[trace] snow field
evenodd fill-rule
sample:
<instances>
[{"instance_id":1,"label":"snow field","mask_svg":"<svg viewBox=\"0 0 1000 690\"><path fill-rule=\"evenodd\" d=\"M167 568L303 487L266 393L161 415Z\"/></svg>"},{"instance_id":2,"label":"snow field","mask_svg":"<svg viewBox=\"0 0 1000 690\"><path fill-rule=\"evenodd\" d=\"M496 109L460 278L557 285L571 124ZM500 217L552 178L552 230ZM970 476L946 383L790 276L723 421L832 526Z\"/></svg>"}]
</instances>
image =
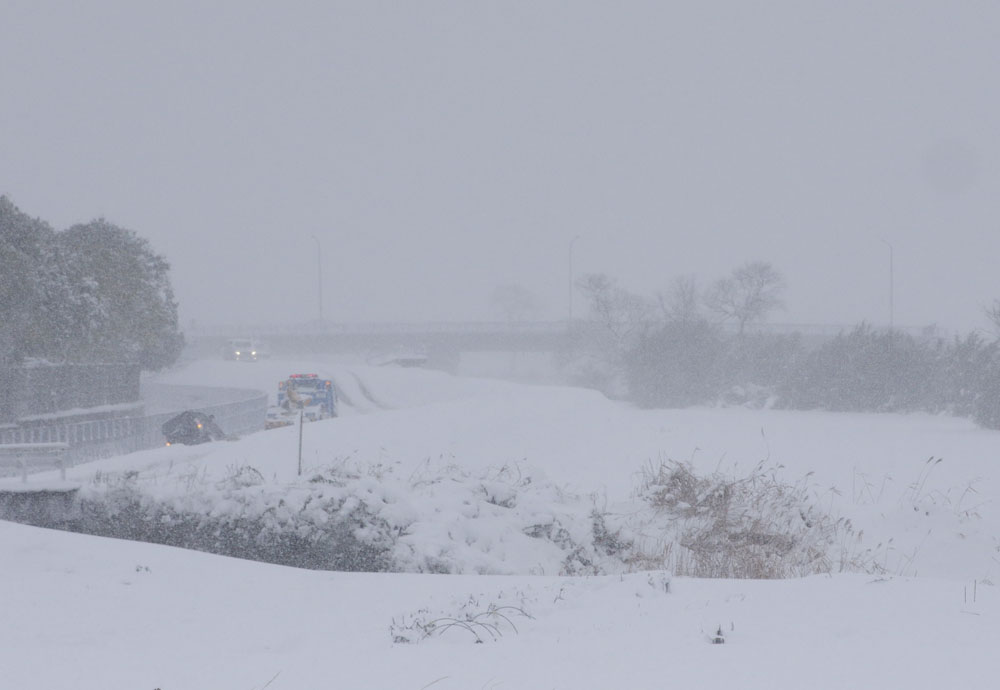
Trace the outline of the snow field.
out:
<instances>
[{"instance_id":1,"label":"snow field","mask_svg":"<svg viewBox=\"0 0 1000 690\"><path fill-rule=\"evenodd\" d=\"M366 399L356 390L358 381L383 407L345 408L345 417L307 426L303 449L305 466L310 470L347 460L366 466L392 468L392 475L401 480L452 464L470 475L485 476L504 467L573 495L613 507L630 501L644 469L666 459L690 462L698 472L744 476L762 462L788 484L807 481L821 509L851 521L857 538L851 549L876 553L883 570L893 574L995 579L1000 575L1000 510L993 498L1000 493L1000 434L975 427L969 420L927 415L874 415L739 409L638 410L582 389L518 385L499 381L453 377L440 372L347 364L271 360L255 363L201 361L163 377L167 383L275 388L277 380L295 372L310 372L355 384L350 398ZM80 468L83 477L101 467L142 467L150 482L164 483L164 473L196 472L208 479L218 479L234 466L253 465L270 481L295 482L297 431L288 427L212 448L166 448Z\"/></svg>"},{"instance_id":2,"label":"snow field","mask_svg":"<svg viewBox=\"0 0 1000 690\"><path fill-rule=\"evenodd\" d=\"M375 497L387 519L410 529L398 545L414 558L433 552L443 564L471 575L370 574L307 571L146 544L98 538L0 523L0 605L14 624L0 628L0 688L93 688L272 688L659 688L670 686L765 688L995 688L993 652L1000 640L1000 594L996 586L1000 524L996 504L1000 435L948 417L806 413L737 409L637 410L586 391L454 378L434 372L272 361L257 363L200 362L162 377L163 382L270 389L291 372L314 372L334 379L360 401L340 418L306 426L307 477L332 466L356 475L349 488ZM568 524L583 524L594 501L623 512L633 501L642 466L664 458L690 462L700 472L739 476L763 461L788 483L807 481L821 508L853 522L858 548L872 549L885 573L825 576L776 581L672 579L667 594L661 572L570 578L551 575L565 553L522 532L524 524L557 514ZM127 470L144 492L162 501L192 501L190 489L232 486L242 467L255 467L263 479L240 490L297 500L311 491L295 477L295 430L279 429L231 442L159 449L72 468L69 477L90 486ZM446 624L487 611L491 604L517 606L531 618L507 609L517 633L500 620L497 640L483 627ZM439 620L431 634L394 644L395 633L415 620ZM721 625L726 644L708 642ZM235 504L218 501L215 511L235 511ZM478 646L469 626L485 640Z\"/></svg>"},{"instance_id":3,"label":"snow field","mask_svg":"<svg viewBox=\"0 0 1000 690\"><path fill-rule=\"evenodd\" d=\"M378 688L476 688L485 687L593 689L615 687L643 689L670 686L765 688L995 688L993 651L1000 640L998 589L979 583L974 603L970 583L929 578L817 577L783 581L672 580L667 594L660 574L576 578L359 574L306 571L139 543L87 537L0 522L5 558L0 603L13 625L0 627L0 659L5 687L32 689L68 687L119 690L139 688L232 690L264 687L305 689L327 687ZM458 615L471 599L475 611L491 602L518 602L532 618L512 616L517 629L477 646L469 632L456 626L412 644L393 644L392 623L427 609L428 615ZM721 647L707 641L720 625L727 641Z\"/></svg>"}]
</instances>

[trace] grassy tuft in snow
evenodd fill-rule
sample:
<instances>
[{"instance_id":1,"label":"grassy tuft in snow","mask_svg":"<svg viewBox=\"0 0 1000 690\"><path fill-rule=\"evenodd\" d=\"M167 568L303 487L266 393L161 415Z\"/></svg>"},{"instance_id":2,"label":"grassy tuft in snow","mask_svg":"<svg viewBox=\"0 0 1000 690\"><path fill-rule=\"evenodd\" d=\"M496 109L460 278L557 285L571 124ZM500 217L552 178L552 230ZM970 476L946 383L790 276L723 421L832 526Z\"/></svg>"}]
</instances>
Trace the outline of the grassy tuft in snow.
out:
<instances>
[{"instance_id":1,"label":"grassy tuft in snow","mask_svg":"<svg viewBox=\"0 0 1000 690\"><path fill-rule=\"evenodd\" d=\"M463 635L475 643L480 644L486 641L498 641L510 632L517 634L518 630L515 619L520 618L531 619L532 617L521 605L500 603L493 600L482 606L477 598L472 597L458 606L456 611L432 614L428 608L421 609L413 614L401 616L399 620L393 619L389 629L393 643L413 644L448 633Z\"/></svg>"},{"instance_id":2,"label":"grassy tuft in snow","mask_svg":"<svg viewBox=\"0 0 1000 690\"><path fill-rule=\"evenodd\" d=\"M636 534L625 560L645 567L654 565L671 570L679 576L766 579L853 570L871 570L874 566L866 553L851 548L859 540L850 521L832 516L820 508L806 478L793 485L779 479L776 468L766 469L762 463L744 477L731 477L718 473L698 476L690 464L666 461L644 467L636 494L645 507L617 520L620 534Z\"/></svg>"}]
</instances>

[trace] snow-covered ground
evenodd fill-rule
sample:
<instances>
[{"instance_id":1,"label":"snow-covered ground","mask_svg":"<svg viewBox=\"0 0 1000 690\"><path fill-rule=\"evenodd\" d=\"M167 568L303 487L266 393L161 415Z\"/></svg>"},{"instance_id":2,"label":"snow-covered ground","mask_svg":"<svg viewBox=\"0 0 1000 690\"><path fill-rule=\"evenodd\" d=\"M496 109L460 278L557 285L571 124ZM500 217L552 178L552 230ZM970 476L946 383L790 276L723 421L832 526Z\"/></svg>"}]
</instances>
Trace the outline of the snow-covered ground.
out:
<instances>
[{"instance_id":1,"label":"snow-covered ground","mask_svg":"<svg viewBox=\"0 0 1000 690\"><path fill-rule=\"evenodd\" d=\"M621 577L565 578L353 574L304 571L155 546L54 532L0 522L4 560L0 598L7 623L0 628L0 679L3 687L24 690L63 688L102 690L253 690L265 687L282 689L351 688L455 689L484 688L578 689L692 687L719 688L994 688L1000 598L996 588L979 585L974 603L970 583L926 578L818 577L788 581L675 580L667 594L645 574ZM418 644L393 644L389 626L422 608L453 615L472 596L484 611L491 600L516 599L531 619L509 612L518 633L505 626L503 638L477 645L468 631L455 627ZM721 646L709 644L708 638L721 625L727 642Z\"/></svg>"},{"instance_id":2,"label":"snow-covered ground","mask_svg":"<svg viewBox=\"0 0 1000 690\"><path fill-rule=\"evenodd\" d=\"M662 573L580 578L532 575L553 570L529 566L545 554L523 555L499 525L468 532L449 553L508 576L357 574L303 571L156 546L0 524L0 603L9 623L0 634L0 688L263 688L356 688L649 688L669 686L772 688L993 688L996 681L990 652L1000 641L1000 593L993 584L1000 570L1000 513L994 500L1000 479L1000 435L950 417L834 414L728 409L641 411L584 390L458 378L431 371L378 368L332 362L270 360L256 363L199 361L157 378L161 382L272 390L290 372L333 377L342 393L343 417L306 426L303 451L308 471L333 463L373 468L371 483L396 493L451 465L474 477L494 477L501 466L543 488L524 507L538 512L540 496L580 496L612 506L631 497L642 466L668 458L690 462L701 471L744 474L762 461L790 483L806 476L823 509L852 520L860 545L873 550L885 574L819 576L795 580L755 581L673 579L666 593ZM246 464L257 469L271 488L296 487L297 431L287 428L204 446L162 448L73 468L68 479L86 483L98 474L134 469L149 492L179 492L179 476L211 485ZM415 645L392 643L408 623L478 614L484 625L453 625ZM435 489L442 522L462 520L460 482L450 480ZM423 539L445 539L426 516ZM484 614L492 603L505 606L509 620ZM727 643L713 646L707 639L721 624ZM431 499L407 507L418 513ZM473 645L475 631L487 642Z\"/></svg>"}]
</instances>

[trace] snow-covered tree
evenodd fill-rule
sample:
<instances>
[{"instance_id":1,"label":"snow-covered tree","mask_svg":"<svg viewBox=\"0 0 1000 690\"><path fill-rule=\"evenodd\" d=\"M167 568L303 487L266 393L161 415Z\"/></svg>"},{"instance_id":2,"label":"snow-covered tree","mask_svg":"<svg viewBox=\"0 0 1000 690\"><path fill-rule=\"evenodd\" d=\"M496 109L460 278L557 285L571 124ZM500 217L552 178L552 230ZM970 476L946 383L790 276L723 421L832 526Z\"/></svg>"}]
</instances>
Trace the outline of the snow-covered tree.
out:
<instances>
[{"instance_id":1,"label":"snow-covered tree","mask_svg":"<svg viewBox=\"0 0 1000 690\"><path fill-rule=\"evenodd\" d=\"M158 369L176 360L184 341L178 329L177 306L169 279L169 265L163 257L155 253L144 238L101 219L57 233L43 221L26 216L7 197L0 197L0 361L17 362L29 356L69 362L136 362L146 369Z\"/></svg>"},{"instance_id":2,"label":"snow-covered tree","mask_svg":"<svg viewBox=\"0 0 1000 690\"><path fill-rule=\"evenodd\" d=\"M47 298L55 292L58 282L53 258L54 232L47 224L24 214L6 196L0 196L0 360L17 361L26 356L41 355L49 335L45 329L49 321Z\"/></svg>"},{"instance_id":3,"label":"snow-covered tree","mask_svg":"<svg viewBox=\"0 0 1000 690\"><path fill-rule=\"evenodd\" d=\"M175 361L184 342L178 330L177 306L169 278L169 265L164 257L155 253L147 241L132 232L100 219L87 224L77 225L57 235L60 261L71 288L65 316L66 327L73 335L63 353L74 359L73 349L78 345L88 359L102 359L114 361L138 361L144 369L158 369Z\"/></svg>"}]
</instances>

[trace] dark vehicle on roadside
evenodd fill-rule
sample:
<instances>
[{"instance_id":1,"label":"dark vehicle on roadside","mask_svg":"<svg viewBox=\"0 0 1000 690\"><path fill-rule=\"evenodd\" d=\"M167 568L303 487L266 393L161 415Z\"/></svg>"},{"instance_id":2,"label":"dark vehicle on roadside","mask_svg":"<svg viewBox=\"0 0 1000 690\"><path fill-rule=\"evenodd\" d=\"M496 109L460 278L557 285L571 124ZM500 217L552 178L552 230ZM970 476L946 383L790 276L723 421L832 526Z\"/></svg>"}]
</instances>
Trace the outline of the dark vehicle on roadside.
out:
<instances>
[{"instance_id":1,"label":"dark vehicle on roadside","mask_svg":"<svg viewBox=\"0 0 1000 690\"><path fill-rule=\"evenodd\" d=\"M188 410L170 419L162 425L161 430L166 440L166 445L182 444L191 445L226 439L226 435L215 422L214 416L194 411Z\"/></svg>"}]
</instances>

